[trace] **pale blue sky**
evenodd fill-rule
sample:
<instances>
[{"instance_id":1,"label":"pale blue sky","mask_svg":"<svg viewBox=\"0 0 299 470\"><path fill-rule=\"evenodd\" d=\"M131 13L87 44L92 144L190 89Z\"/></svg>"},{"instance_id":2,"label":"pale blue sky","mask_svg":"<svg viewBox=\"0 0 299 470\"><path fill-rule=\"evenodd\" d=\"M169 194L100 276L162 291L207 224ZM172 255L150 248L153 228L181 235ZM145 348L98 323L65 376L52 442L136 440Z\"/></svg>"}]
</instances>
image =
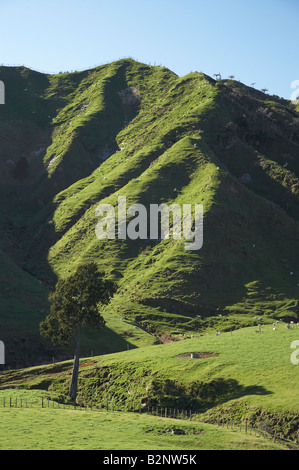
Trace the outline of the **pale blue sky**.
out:
<instances>
[{"instance_id":1,"label":"pale blue sky","mask_svg":"<svg viewBox=\"0 0 299 470\"><path fill-rule=\"evenodd\" d=\"M142 62L165 66L181 76L193 71L202 71L209 75L220 72L223 78L233 75L247 85L256 82L256 88L268 88L269 92L289 99L291 95L291 82L299 79L299 63L297 49L299 30L299 0L147 0L0 0L0 63L8 65L24 65L34 69L52 73L62 71L81 70L125 57L132 57Z\"/></svg>"}]
</instances>

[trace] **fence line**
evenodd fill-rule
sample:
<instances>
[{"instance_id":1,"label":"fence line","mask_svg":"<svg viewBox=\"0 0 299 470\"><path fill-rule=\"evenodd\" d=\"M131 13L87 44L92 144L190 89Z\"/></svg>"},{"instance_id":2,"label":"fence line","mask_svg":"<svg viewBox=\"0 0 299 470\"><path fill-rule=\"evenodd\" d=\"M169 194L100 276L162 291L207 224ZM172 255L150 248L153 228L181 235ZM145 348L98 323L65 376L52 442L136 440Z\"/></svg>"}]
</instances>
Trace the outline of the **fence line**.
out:
<instances>
[{"instance_id":1,"label":"fence line","mask_svg":"<svg viewBox=\"0 0 299 470\"><path fill-rule=\"evenodd\" d=\"M121 404L117 403L112 399L108 399L100 403L95 404L91 403L87 405L81 403L59 402L45 397L33 399L4 397L0 401L0 406L12 408L45 408L87 411L131 412L141 414L146 414L163 418L174 419L188 420L195 423L202 423L216 425L220 427L255 435L258 437L263 437L287 446L298 449L298 440L294 441L284 438L281 433L278 434L276 430L272 434L256 425L251 425L247 419L242 422L236 422L232 419L223 417L221 413L217 414L208 412L200 412L189 409L172 408L163 406L145 406L139 403L137 408L132 402L126 402Z\"/></svg>"}]
</instances>

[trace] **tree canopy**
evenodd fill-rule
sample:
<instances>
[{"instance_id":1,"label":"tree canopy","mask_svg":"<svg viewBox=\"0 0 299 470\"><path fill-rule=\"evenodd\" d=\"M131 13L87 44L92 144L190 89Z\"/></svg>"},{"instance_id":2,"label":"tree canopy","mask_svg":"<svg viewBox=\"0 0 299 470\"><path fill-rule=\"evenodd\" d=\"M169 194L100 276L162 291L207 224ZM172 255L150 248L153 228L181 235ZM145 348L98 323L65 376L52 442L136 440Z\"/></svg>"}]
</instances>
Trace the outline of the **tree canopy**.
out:
<instances>
[{"instance_id":1,"label":"tree canopy","mask_svg":"<svg viewBox=\"0 0 299 470\"><path fill-rule=\"evenodd\" d=\"M50 312L45 321L40 324L40 331L43 336L50 337L53 343L70 344L75 333L78 328L87 327L93 330L99 330L106 324L101 314L100 310L102 306L108 304L110 299L116 291L115 284L111 281L104 279L104 274L99 271L96 263L87 263L79 266L76 272L68 277L60 279L56 285L55 291L49 295L50 307Z\"/></svg>"}]
</instances>

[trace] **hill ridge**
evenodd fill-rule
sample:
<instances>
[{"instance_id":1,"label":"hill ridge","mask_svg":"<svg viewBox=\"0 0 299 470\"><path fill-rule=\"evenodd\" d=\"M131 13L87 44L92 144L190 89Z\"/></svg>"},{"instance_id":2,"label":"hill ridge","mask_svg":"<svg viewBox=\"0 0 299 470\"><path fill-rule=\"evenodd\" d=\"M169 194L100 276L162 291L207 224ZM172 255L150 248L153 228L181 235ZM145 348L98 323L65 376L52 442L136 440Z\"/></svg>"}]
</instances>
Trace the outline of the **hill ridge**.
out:
<instances>
[{"instance_id":1,"label":"hill ridge","mask_svg":"<svg viewBox=\"0 0 299 470\"><path fill-rule=\"evenodd\" d=\"M298 298L299 271L298 266L299 116L291 102L264 93L232 80L215 80L202 73L193 72L182 78L165 68L145 65L130 59L125 59L82 72L45 75L22 68L10 69L0 67L0 79L6 82L6 105L0 108L0 192L3 197L0 213L1 231L0 249L31 277L34 284L38 280L46 291L53 288L58 277L68 274L82 260L94 260L119 284L119 292L106 310L107 318L129 318L150 335L167 332L175 335L178 328L187 331L218 329L228 330L252 324L253 312L266 313L268 319L276 318L297 319L299 311ZM148 205L152 203L202 203L204 207L204 247L196 253L186 253L182 240L163 240L154 243L148 240L100 241L95 237L95 208L102 202L116 203L118 195L126 195L129 201ZM14 318L4 315L9 326L2 339L11 344L13 335L20 336ZM42 311L47 312L47 303L33 310L37 325Z\"/></svg>"}]
</instances>

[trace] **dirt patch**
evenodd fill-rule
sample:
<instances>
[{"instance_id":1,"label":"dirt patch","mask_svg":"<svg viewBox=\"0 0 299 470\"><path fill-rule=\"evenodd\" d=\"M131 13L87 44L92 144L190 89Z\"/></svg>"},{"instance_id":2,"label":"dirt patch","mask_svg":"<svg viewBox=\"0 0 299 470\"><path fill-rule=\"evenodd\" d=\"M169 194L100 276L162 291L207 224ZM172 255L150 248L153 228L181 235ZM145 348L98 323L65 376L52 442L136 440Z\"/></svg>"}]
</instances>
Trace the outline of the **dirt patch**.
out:
<instances>
[{"instance_id":1,"label":"dirt patch","mask_svg":"<svg viewBox=\"0 0 299 470\"><path fill-rule=\"evenodd\" d=\"M194 352L190 353L185 353L178 356L176 356L176 358L191 359L201 359L206 358L215 357L219 356L219 353L209 352Z\"/></svg>"},{"instance_id":2,"label":"dirt patch","mask_svg":"<svg viewBox=\"0 0 299 470\"><path fill-rule=\"evenodd\" d=\"M85 363L81 364L80 363L79 368L89 367L87 366L95 365L95 362L87 362ZM70 372L74 369L72 368L68 369L63 372Z\"/></svg>"}]
</instances>

